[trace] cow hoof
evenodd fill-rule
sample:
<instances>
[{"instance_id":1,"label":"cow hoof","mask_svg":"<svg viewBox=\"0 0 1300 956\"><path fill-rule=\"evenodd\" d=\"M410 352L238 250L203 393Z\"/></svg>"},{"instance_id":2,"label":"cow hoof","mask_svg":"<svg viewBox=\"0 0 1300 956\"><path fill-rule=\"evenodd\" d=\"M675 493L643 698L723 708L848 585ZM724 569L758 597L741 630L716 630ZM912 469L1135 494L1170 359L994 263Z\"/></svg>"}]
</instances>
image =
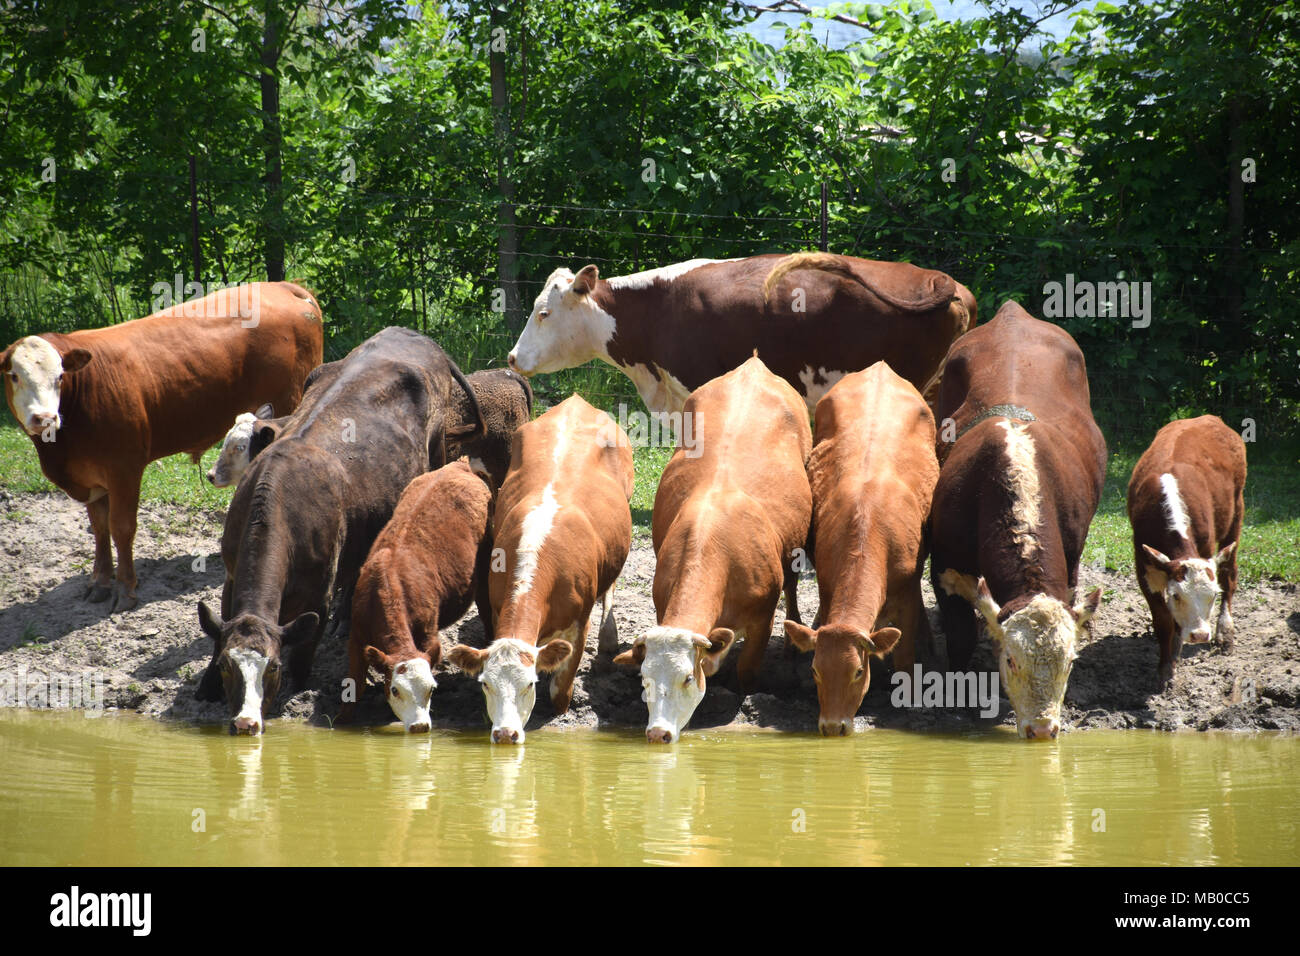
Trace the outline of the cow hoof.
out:
<instances>
[{"instance_id":1,"label":"cow hoof","mask_svg":"<svg viewBox=\"0 0 1300 956\"><path fill-rule=\"evenodd\" d=\"M113 593L111 586L93 584L87 587L86 598L90 603L101 603L107 600Z\"/></svg>"},{"instance_id":2,"label":"cow hoof","mask_svg":"<svg viewBox=\"0 0 1300 956\"><path fill-rule=\"evenodd\" d=\"M130 611L137 607L138 603L138 597L133 593L129 594L121 594L115 600L110 613L116 613Z\"/></svg>"}]
</instances>

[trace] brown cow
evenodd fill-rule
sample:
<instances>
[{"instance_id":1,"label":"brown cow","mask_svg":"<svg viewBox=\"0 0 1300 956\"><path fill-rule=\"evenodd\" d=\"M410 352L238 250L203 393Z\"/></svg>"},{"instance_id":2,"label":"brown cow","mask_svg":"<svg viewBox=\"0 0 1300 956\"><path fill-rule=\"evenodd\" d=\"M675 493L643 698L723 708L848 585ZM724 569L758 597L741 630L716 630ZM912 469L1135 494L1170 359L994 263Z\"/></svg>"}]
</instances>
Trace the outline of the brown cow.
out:
<instances>
[{"instance_id":1,"label":"brown cow","mask_svg":"<svg viewBox=\"0 0 1300 956\"><path fill-rule=\"evenodd\" d=\"M1079 606L1071 606L1081 553L1104 483L1107 447L1091 413L1084 355L1066 330L1032 317L1014 301L1007 301L990 322L955 343L944 370L937 411L941 438L954 438L941 452L942 465L931 513L931 572L948 646L950 666L962 671L968 664L976 642L976 621L966 602L978 609L994 641L1001 674L1022 738L1053 739L1059 732L1061 707L1078 640L1101 599L1100 587Z\"/></svg>"},{"instance_id":2,"label":"brown cow","mask_svg":"<svg viewBox=\"0 0 1300 956\"><path fill-rule=\"evenodd\" d=\"M610 615L610 593L631 548L631 516L628 503L633 490L633 457L628 438L611 417L574 395L514 432L510 469L494 507L494 554L504 555L504 570L498 570L494 556L488 584L497 638L485 651L461 644L449 651L448 659L466 672L479 675L492 725L493 743L523 743L524 727L533 709L538 672L560 671L551 678L550 697L557 713L566 713L572 697L574 679L584 648L589 619L597 598L602 598L602 620Z\"/></svg>"},{"instance_id":3,"label":"brown cow","mask_svg":"<svg viewBox=\"0 0 1300 956\"><path fill-rule=\"evenodd\" d=\"M10 410L33 441L45 476L74 499L86 503L95 542L95 559L88 594L93 602L107 599L113 590L114 567L110 538L118 553L116 609L135 607L137 582L132 553L142 473L151 461L185 451L195 460L224 435L234 417L268 402L287 412L299 403L307 374L322 361L322 315L314 296L301 286L283 282L253 284L219 291L136 320L105 328L24 337L0 353L0 367Z\"/></svg>"},{"instance_id":4,"label":"brown cow","mask_svg":"<svg viewBox=\"0 0 1300 956\"><path fill-rule=\"evenodd\" d=\"M503 483L509 467L513 433L521 425L530 420L533 396L530 383L518 373L508 369L488 369L471 373L466 377L474 391L483 419L485 431L483 436L466 442L448 443L448 459L464 456L483 462L496 488Z\"/></svg>"},{"instance_id":5,"label":"brown cow","mask_svg":"<svg viewBox=\"0 0 1300 956\"><path fill-rule=\"evenodd\" d=\"M838 378L882 360L925 394L937 377L950 344L976 323L976 303L970 292L946 274L914 266L820 253L799 253L788 256L772 254L732 260L694 260L636 274L601 280L596 265L587 265L575 275L569 269L557 269L548 279L509 358L509 365L527 376L556 371L599 358L626 373L651 412L679 412L692 391L742 364L756 349L770 370L798 389L810 411Z\"/></svg>"},{"instance_id":6,"label":"brown cow","mask_svg":"<svg viewBox=\"0 0 1300 956\"><path fill-rule=\"evenodd\" d=\"M406 487L389 522L376 539L359 574L353 598L349 646L349 677L356 695L364 689L369 666L382 673L386 701L409 732L428 732L431 691L437 686L432 672L442 657L439 628L449 626L465 614L484 571L491 546L489 523L492 495L489 476L481 464L462 459L416 478ZM347 702L340 713L340 722L352 718L356 703ZM487 601L479 601L479 614L487 626L490 613Z\"/></svg>"},{"instance_id":7,"label":"brown cow","mask_svg":"<svg viewBox=\"0 0 1300 956\"><path fill-rule=\"evenodd\" d=\"M1153 627L1160 649L1158 676L1162 687L1172 682L1183 643L1203 643L1210 640L1210 618L1216 596L1222 594L1216 637L1224 654L1232 649L1234 630L1230 609L1237 582L1237 552L1243 520L1246 455L1244 440L1217 416L1207 415L1164 425L1137 463L1128 488L1128 512L1133 529L1137 580L1152 612Z\"/></svg>"},{"instance_id":8,"label":"brown cow","mask_svg":"<svg viewBox=\"0 0 1300 956\"><path fill-rule=\"evenodd\" d=\"M816 405L815 443L808 467L813 495L815 556L821 600L816 631L789 619L784 623L787 639L803 651L814 651L813 666L820 707L819 727L823 736L852 734L855 716L870 685L869 658L893 652L894 671L911 672L917 644L928 646L930 631L922 600L921 580L926 554L923 532L939 472L934 450L935 430L933 414L918 391L882 362L841 379Z\"/></svg>"},{"instance_id":9,"label":"brown cow","mask_svg":"<svg viewBox=\"0 0 1300 956\"><path fill-rule=\"evenodd\" d=\"M656 494L652 518L652 535L657 564L652 588L658 626L651 628L615 661L624 666L640 666L648 712L647 739L668 744L677 738L704 696L707 676L714 675L738 635L746 641L737 666L742 694L754 692L781 591L786 590L788 618L798 621L795 561L806 541L813 503L806 470L813 440L804 401L788 383L771 373L758 357L752 357L737 369L700 387L687 400L683 414L691 421L697 442L693 448L679 447L665 469Z\"/></svg>"}]
</instances>

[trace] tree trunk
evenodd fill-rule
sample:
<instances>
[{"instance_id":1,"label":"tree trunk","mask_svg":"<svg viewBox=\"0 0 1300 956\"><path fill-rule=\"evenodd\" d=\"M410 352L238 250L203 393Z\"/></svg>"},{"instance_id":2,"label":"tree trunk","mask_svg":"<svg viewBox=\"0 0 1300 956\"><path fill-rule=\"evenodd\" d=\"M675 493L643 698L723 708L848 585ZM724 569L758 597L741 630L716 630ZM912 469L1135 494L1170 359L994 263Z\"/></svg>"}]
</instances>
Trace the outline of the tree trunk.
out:
<instances>
[{"instance_id":1,"label":"tree trunk","mask_svg":"<svg viewBox=\"0 0 1300 956\"><path fill-rule=\"evenodd\" d=\"M264 233L264 257L268 281L283 281L285 277L285 244L283 230L284 198L282 184L282 137L278 64L281 40L281 14L277 0L266 0L264 7L264 26L260 57L261 114L264 143L266 198L262 221Z\"/></svg>"},{"instance_id":2,"label":"tree trunk","mask_svg":"<svg viewBox=\"0 0 1300 956\"><path fill-rule=\"evenodd\" d=\"M514 205L515 185L512 178L513 166L513 148L509 98L506 70L506 52L497 38L507 35L503 24L506 15L494 3L490 8L489 54L492 109L497 149L497 178L500 197L498 231L498 277L503 289L505 311L508 327L521 331L524 324L518 282L518 238Z\"/></svg>"},{"instance_id":3,"label":"tree trunk","mask_svg":"<svg viewBox=\"0 0 1300 956\"><path fill-rule=\"evenodd\" d=\"M1228 179L1227 214L1228 249L1225 259L1227 273L1225 287L1226 300L1224 314L1229 327L1234 330L1240 327L1242 317L1243 295L1244 186L1241 163L1243 156L1242 132L1243 122L1243 105L1240 96L1233 96L1228 105Z\"/></svg>"}]
</instances>

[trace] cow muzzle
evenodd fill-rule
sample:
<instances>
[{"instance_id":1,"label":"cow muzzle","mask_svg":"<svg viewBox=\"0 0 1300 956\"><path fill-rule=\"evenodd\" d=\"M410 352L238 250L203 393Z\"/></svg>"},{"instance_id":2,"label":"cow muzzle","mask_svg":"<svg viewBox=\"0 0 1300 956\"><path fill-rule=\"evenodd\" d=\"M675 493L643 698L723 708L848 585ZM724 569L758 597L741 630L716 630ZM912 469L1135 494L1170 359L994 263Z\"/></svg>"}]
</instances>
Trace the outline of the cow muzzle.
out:
<instances>
[{"instance_id":1,"label":"cow muzzle","mask_svg":"<svg viewBox=\"0 0 1300 956\"><path fill-rule=\"evenodd\" d=\"M1189 635L1186 641L1189 644L1199 644L1208 643L1211 638L1211 633L1208 627L1194 631Z\"/></svg>"},{"instance_id":2,"label":"cow muzzle","mask_svg":"<svg viewBox=\"0 0 1300 956\"><path fill-rule=\"evenodd\" d=\"M524 736L523 731L517 729L501 727L503 728L493 728L491 739L494 744L515 744L522 743Z\"/></svg>"},{"instance_id":3,"label":"cow muzzle","mask_svg":"<svg viewBox=\"0 0 1300 956\"><path fill-rule=\"evenodd\" d=\"M648 743L657 744L671 744L675 738L675 735L673 731L667 728L661 727L652 727L647 729L646 734Z\"/></svg>"},{"instance_id":4,"label":"cow muzzle","mask_svg":"<svg viewBox=\"0 0 1300 956\"><path fill-rule=\"evenodd\" d=\"M823 737L846 736L852 735L854 731L854 726L852 718L845 720L819 719L819 729Z\"/></svg>"},{"instance_id":5,"label":"cow muzzle","mask_svg":"<svg viewBox=\"0 0 1300 956\"><path fill-rule=\"evenodd\" d=\"M1048 720L1044 721L1033 721L1027 722L1024 728L1024 739L1031 740L1054 740L1059 736L1060 724L1055 720Z\"/></svg>"},{"instance_id":6,"label":"cow muzzle","mask_svg":"<svg viewBox=\"0 0 1300 956\"><path fill-rule=\"evenodd\" d=\"M51 428L57 431L61 426L61 419L58 414L34 413L29 416L26 423L26 429L29 435L36 436Z\"/></svg>"},{"instance_id":7,"label":"cow muzzle","mask_svg":"<svg viewBox=\"0 0 1300 956\"><path fill-rule=\"evenodd\" d=\"M262 729L261 721L257 718L244 716L238 716L232 720L230 727L230 731L232 735L250 735L255 736L260 734Z\"/></svg>"}]
</instances>

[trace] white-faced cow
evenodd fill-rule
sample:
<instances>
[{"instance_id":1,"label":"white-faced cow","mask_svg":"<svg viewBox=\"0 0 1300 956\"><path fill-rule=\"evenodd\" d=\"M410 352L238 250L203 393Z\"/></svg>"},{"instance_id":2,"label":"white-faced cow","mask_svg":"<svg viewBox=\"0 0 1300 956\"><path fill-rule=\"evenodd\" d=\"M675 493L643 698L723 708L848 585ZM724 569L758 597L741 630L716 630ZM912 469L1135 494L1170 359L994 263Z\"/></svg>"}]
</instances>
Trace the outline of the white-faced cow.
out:
<instances>
[{"instance_id":1,"label":"white-faced cow","mask_svg":"<svg viewBox=\"0 0 1300 956\"><path fill-rule=\"evenodd\" d=\"M405 489L391 519L376 539L359 574L352 603L348 674L354 695L341 709L338 721L347 723L366 684L367 671L372 667L382 674L385 700L408 732L429 731L431 694L436 685L433 671L443 656L438 628L450 626L464 615L477 592L479 616L490 628L490 606L484 585L491 540L489 530L492 495L491 478L483 464L462 459L415 478Z\"/></svg>"},{"instance_id":2,"label":"white-faced cow","mask_svg":"<svg viewBox=\"0 0 1300 956\"><path fill-rule=\"evenodd\" d=\"M526 725L534 705L538 673L553 672L549 692L556 713L566 713L572 697L574 678L584 650L589 620L597 599L602 601L601 621L611 618L611 591L631 548L631 515L628 503L633 490L633 455L626 435L609 415L574 395L514 432L510 469L498 495L493 514L493 550L505 558L500 570L493 559L488 577L496 640L485 650L457 644L447 655L450 662L479 678L492 724L491 738L494 743L524 743ZM611 650L608 632L602 627L602 649Z\"/></svg>"},{"instance_id":3,"label":"white-faced cow","mask_svg":"<svg viewBox=\"0 0 1300 956\"><path fill-rule=\"evenodd\" d=\"M1158 675L1162 687L1172 682L1183 642L1195 644L1211 640L1210 620L1216 597L1223 595L1217 622L1217 641L1225 654L1232 649L1234 630L1230 608L1237 582L1237 552L1243 520L1246 450L1242 438L1215 415L1172 422L1161 429L1137 463L1128 487L1128 511L1134 534L1135 566L1139 585L1149 605L1160 652Z\"/></svg>"},{"instance_id":4,"label":"white-faced cow","mask_svg":"<svg viewBox=\"0 0 1300 956\"><path fill-rule=\"evenodd\" d=\"M931 513L931 571L953 670L967 667L977 639L973 605L994 640L1001 676L1022 738L1054 739L1059 732L1062 702L1079 641L1102 596L1098 587L1077 607L1071 603L1084 541L1101 496L1106 466L1106 444L1091 414L1085 359L1076 343L1064 329L1032 317L1014 301L1007 301L992 320L955 343L944 369L937 410L941 469Z\"/></svg>"},{"instance_id":5,"label":"white-faced cow","mask_svg":"<svg viewBox=\"0 0 1300 956\"><path fill-rule=\"evenodd\" d=\"M975 325L976 307L972 294L946 274L903 263L890 263L822 253L798 253L790 256L765 255L733 260L693 260L641 273L602 280L595 265L586 265L576 275L567 269L556 270L547 280L508 362L524 375L552 372L599 358L627 374L651 412L679 412L692 390L740 365L756 350L768 368L798 390L810 411L839 377L883 360L925 394L935 380L951 342Z\"/></svg>"},{"instance_id":6,"label":"white-faced cow","mask_svg":"<svg viewBox=\"0 0 1300 956\"><path fill-rule=\"evenodd\" d=\"M445 464L445 441L449 435L463 437L481 432L482 420L462 421L448 412L459 405L456 391L472 392L463 375L435 342L411 330L389 327L354 348L327 378L315 381L298 409L283 422L279 436L254 459L231 499L221 543L226 575L219 618L200 602L200 626L214 641L214 655L195 695L202 700L227 699L232 733L259 734L279 686L282 647L291 647L290 675L299 689L307 683L315 649L336 587L339 593L338 619L347 622L355 581L369 548L390 517L404 489L416 476Z\"/></svg>"},{"instance_id":7,"label":"white-faced cow","mask_svg":"<svg viewBox=\"0 0 1300 956\"><path fill-rule=\"evenodd\" d=\"M92 601L106 600L114 591L113 545L117 552L117 610L135 606L137 581L132 555L142 474L151 461L178 453L189 453L195 461L221 437L236 416L268 402L287 411L298 405L308 373L321 362L323 337L321 310L311 292L291 282L253 284L226 289L136 320L106 328L23 337L0 353L0 369L10 410L32 440L45 476L75 500L86 503L95 544L95 559L88 594Z\"/></svg>"},{"instance_id":8,"label":"white-faced cow","mask_svg":"<svg viewBox=\"0 0 1300 956\"><path fill-rule=\"evenodd\" d=\"M813 535L820 599L817 629L789 620L785 621L786 638L803 651L814 651L813 668L820 706L819 729L828 736L852 734L855 716L870 686L870 656L882 657L892 650L894 670L911 673L917 646L928 647L930 631L922 600L921 581L926 553L923 534L939 472L934 449L936 431L932 412L919 392L882 362L841 379L818 403L815 415L815 443L808 466L813 498Z\"/></svg>"},{"instance_id":9,"label":"white-faced cow","mask_svg":"<svg viewBox=\"0 0 1300 956\"><path fill-rule=\"evenodd\" d=\"M741 693L754 692L780 594L785 590L788 618L798 622L796 561L807 538L813 506L806 468L813 441L803 398L786 382L770 372L758 357L752 357L738 368L700 387L688 399L682 414L689 416L697 442L691 450L679 446L665 469L656 494L652 518L652 536L656 557L653 597L658 625L637 638L632 649L615 658L621 666L639 666L649 715L646 738L655 744L675 741L704 696L707 678L715 673L738 636L746 642L737 665Z\"/></svg>"}]
</instances>

